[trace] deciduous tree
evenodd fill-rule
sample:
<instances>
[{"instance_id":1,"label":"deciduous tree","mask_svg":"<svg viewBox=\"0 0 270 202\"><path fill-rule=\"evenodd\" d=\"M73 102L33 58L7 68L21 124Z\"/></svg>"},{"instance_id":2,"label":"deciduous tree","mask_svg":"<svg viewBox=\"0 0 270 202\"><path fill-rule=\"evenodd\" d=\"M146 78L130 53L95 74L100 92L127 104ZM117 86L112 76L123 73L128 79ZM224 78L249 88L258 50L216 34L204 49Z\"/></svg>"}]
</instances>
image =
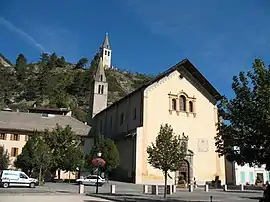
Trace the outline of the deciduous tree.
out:
<instances>
[{"instance_id":1,"label":"deciduous tree","mask_svg":"<svg viewBox=\"0 0 270 202\"><path fill-rule=\"evenodd\" d=\"M9 165L10 161L9 160L9 155L8 153L3 146L0 146L0 170L3 169L7 169Z\"/></svg>"},{"instance_id":2,"label":"deciduous tree","mask_svg":"<svg viewBox=\"0 0 270 202\"><path fill-rule=\"evenodd\" d=\"M42 133L35 131L34 133L24 146L22 150L22 153L18 156L16 161L15 164L16 167L20 168L28 174L30 175L33 172L38 173L39 184L40 183L44 182L43 181L44 174L50 167L52 159L52 153L49 147L45 142L43 133Z\"/></svg>"},{"instance_id":3,"label":"deciduous tree","mask_svg":"<svg viewBox=\"0 0 270 202\"><path fill-rule=\"evenodd\" d=\"M219 106L222 117L224 121L220 123L218 133L216 137L216 141L217 151L220 155L224 155L230 161L234 161L242 165L246 163L250 165L259 165L266 164L266 168L270 170L270 138L269 140L270 132L270 68L264 65L263 61L259 59L255 59L252 71L244 72L240 72L238 76L234 76L233 79L232 88L234 92L234 97L231 99L224 98Z\"/></svg>"},{"instance_id":4,"label":"deciduous tree","mask_svg":"<svg viewBox=\"0 0 270 202\"><path fill-rule=\"evenodd\" d=\"M109 138L107 138L100 134L99 133L96 137L95 135L95 143L91 150L89 157L87 160L89 164L90 163L91 164L91 159L95 158L96 157L98 152L101 152L102 154L102 158L106 161L106 165L105 168L101 168L106 172L110 172L113 168L114 169L118 167L120 163L120 159L118 150L113 140ZM91 168L92 165L90 165Z\"/></svg>"},{"instance_id":5,"label":"deciduous tree","mask_svg":"<svg viewBox=\"0 0 270 202\"><path fill-rule=\"evenodd\" d=\"M64 128L57 124L55 128L51 131L45 130L45 134L44 137L46 142L50 148L52 152L53 157L52 162L52 170L54 171L59 170L70 171L74 171L77 167L81 167L83 163L83 153L82 149L80 145L81 141L79 137L73 132L71 127L67 126ZM60 178L59 174L58 177Z\"/></svg>"},{"instance_id":6,"label":"deciduous tree","mask_svg":"<svg viewBox=\"0 0 270 202\"><path fill-rule=\"evenodd\" d=\"M187 150L187 144L188 138L183 135L183 137L174 134L173 129L170 125L166 124L165 125L161 125L160 130L156 139L155 143L152 143L150 147L149 145L147 148L148 158L149 165L150 164L155 168L160 170L163 171L165 180L164 197L165 198L166 198L167 190L167 177L169 172L172 171L177 171L180 167L182 160L185 158Z\"/></svg>"}]
</instances>

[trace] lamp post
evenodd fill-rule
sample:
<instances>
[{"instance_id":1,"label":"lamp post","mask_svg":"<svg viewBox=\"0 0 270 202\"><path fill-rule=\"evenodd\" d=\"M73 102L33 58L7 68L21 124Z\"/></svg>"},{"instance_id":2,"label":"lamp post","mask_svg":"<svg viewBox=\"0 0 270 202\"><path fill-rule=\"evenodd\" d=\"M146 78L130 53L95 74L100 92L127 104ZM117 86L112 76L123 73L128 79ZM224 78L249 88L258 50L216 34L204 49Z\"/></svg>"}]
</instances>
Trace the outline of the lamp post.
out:
<instances>
[{"instance_id":1,"label":"lamp post","mask_svg":"<svg viewBox=\"0 0 270 202\"><path fill-rule=\"evenodd\" d=\"M99 177L99 169L100 167L104 167L106 163L106 162L102 157L101 159L102 154L103 153L99 152L97 153L97 157L93 159L92 160L92 164L95 165L93 166L97 168L97 175L96 190L96 194L98 194L98 190L99 182L98 183Z\"/></svg>"},{"instance_id":2,"label":"lamp post","mask_svg":"<svg viewBox=\"0 0 270 202\"><path fill-rule=\"evenodd\" d=\"M100 162L98 162L97 169L97 176L96 189L96 194L98 194L98 189L99 183L98 185L99 175L99 170ZM98 158L100 158L102 154L101 152L98 152L97 155Z\"/></svg>"}]
</instances>

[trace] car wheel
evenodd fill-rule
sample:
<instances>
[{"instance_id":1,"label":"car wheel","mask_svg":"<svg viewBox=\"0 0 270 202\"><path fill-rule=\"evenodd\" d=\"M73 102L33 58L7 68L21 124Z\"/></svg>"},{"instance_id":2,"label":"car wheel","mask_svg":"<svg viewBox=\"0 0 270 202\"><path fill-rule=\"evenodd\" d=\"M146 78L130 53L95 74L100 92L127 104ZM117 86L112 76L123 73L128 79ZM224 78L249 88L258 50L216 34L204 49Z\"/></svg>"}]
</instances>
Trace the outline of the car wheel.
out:
<instances>
[{"instance_id":1,"label":"car wheel","mask_svg":"<svg viewBox=\"0 0 270 202\"><path fill-rule=\"evenodd\" d=\"M31 188L35 188L35 183L30 183L29 187Z\"/></svg>"},{"instance_id":2,"label":"car wheel","mask_svg":"<svg viewBox=\"0 0 270 202\"><path fill-rule=\"evenodd\" d=\"M3 187L6 188L10 187L9 186L9 183L5 182L4 184L3 182Z\"/></svg>"}]
</instances>

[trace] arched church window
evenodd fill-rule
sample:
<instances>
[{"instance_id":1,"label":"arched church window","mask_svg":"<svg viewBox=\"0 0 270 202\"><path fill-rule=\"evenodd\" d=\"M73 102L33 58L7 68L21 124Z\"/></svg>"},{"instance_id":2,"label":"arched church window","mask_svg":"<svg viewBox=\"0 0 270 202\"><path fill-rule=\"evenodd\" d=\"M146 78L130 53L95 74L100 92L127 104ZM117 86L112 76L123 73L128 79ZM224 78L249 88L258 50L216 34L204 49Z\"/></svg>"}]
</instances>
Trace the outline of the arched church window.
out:
<instances>
[{"instance_id":1,"label":"arched church window","mask_svg":"<svg viewBox=\"0 0 270 202\"><path fill-rule=\"evenodd\" d=\"M107 50L105 50L105 55L107 55Z\"/></svg>"},{"instance_id":2,"label":"arched church window","mask_svg":"<svg viewBox=\"0 0 270 202\"><path fill-rule=\"evenodd\" d=\"M100 75L100 81L103 81L103 75Z\"/></svg>"},{"instance_id":3,"label":"arched church window","mask_svg":"<svg viewBox=\"0 0 270 202\"><path fill-rule=\"evenodd\" d=\"M104 87L105 86L101 85L101 94L105 93L104 92Z\"/></svg>"},{"instance_id":4,"label":"arched church window","mask_svg":"<svg viewBox=\"0 0 270 202\"><path fill-rule=\"evenodd\" d=\"M189 112L193 112L193 102L191 101L189 101Z\"/></svg>"},{"instance_id":5,"label":"arched church window","mask_svg":"<svg viewBox=\"0 0 270 202\"><path fill-rule=\"evenodd\" d=\"M181 95L179 99L180 109L180 111L186 111L186 97L183 95Z\"/></svg>"},{"instance_id":6,"label":"arched church window","mask_svg":"<svg viewBox=\"0 0 270 202\"><path fill-rule=\"evenodd\" d=\"M110 51L108 51L108 56L110 56Z\"/></svg>"},{"instance_id":7,"label":"arched church window","mask_svg":"<svg viewBox=\"0 0 270 202\"><path fill-rule=\"evenodd\" d=\"M176 106L177 102L175 98L173 98L172 101L172 110L176 110L178 108Z\"/></svg>"},{"instance_id":8,"label":"arched church window","mask_svg":"<svg viewBox=\"0 0 270 202\"><path fill-rule=\"evenodd\" d=\"M101 94L101 85L98 85L98 94Z\"/></svg>"}]
</instances>

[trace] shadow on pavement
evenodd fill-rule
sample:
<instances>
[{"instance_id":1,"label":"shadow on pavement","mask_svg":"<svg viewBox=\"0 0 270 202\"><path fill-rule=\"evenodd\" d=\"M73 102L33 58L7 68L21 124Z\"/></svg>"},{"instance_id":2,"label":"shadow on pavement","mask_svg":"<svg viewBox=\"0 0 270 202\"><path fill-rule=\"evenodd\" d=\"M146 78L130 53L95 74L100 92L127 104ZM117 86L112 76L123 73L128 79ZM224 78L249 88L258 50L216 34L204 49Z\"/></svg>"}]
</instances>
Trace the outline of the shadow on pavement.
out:
<instances>
[{"instance_id":1,"label":"shadow on pavement","mask_svg":"<svg viewBox=\"0 0 270 202\"><path fill-rule=\"evenodd\" d=\"M159 202L163 201L174 202L187 202L190 200L178 199L174 199L167 197L169 198L165 199L160 195L161 196L143 195L124 194L114 194L110 195L106 194L88 194L86 195L102 199L118 202L155 202L153 201ZM200 202L209 202L209 200L199 200L197 201ZM84 202L89 202L92 200L84 200ZM196 202L197 200L193 200L191 201ZM151 198L148 196L152 196Z\"/></svg>"},{"instance_id":2,"label":"shadow on pavement","mask_svg":"<svg viewBox=\"0 0 270 202\"><path fill-rule=\"evenodd\" d=\"M258 200L258 201L263 198L261 197L241 197L241 198L254 200Z\"/></svg>"},{"instance_id":3,"label":"shadow on pavement","mask_svg":"<svg viewBox=\"0 0 270 202\"><path fill-rule=\"evenodd\" d=\"M252 190L254 191L250 190L243 190L245 191L237 190L227 190L226 193L259 193L263 191L259 190ZM222 190L217 190L217 191L221 192L225 192Z\"/></svg>"}]
</instances>

